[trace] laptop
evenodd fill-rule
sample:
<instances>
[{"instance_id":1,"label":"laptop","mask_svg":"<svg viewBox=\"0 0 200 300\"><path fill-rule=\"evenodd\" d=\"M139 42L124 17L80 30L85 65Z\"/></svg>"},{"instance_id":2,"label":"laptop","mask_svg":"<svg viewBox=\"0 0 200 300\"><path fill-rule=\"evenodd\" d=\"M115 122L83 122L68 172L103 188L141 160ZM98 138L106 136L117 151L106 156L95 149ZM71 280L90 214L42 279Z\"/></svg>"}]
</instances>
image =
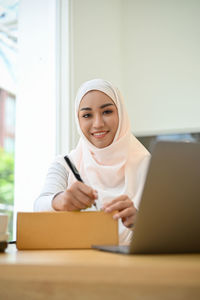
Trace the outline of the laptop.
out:
<instances>
[{"instance_id":1,"label":"laptop","mask_svg":"<svg viewBox=\"0 0 200 300\"><path fill-rule=\"evenodd\" d=\"M93 248L106 251L128 254L147 254L170 253L200 253L200 143L160 141L154 147L151 158L136 220L134 227L132 240L129 246L112 246L94 245Z\"/></svg>"}]
</instances>

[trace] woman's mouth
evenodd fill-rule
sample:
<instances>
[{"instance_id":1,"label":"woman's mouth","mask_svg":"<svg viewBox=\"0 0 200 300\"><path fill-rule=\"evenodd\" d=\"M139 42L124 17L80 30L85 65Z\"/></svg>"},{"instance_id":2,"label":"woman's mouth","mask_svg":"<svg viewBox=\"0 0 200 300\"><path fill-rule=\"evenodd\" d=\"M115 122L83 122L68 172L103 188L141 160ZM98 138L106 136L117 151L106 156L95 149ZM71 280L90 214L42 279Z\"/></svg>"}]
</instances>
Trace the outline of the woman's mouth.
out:
<instances>
[{"instance_id":1,"label":"woman's mouth","mask_svg":"<svg viewBox=\"0 0 200 300\"><path fill-rule=\"evenodd\" d=\"M106 135L109 131L101 131L97 132L94 132L92 133L93 137L100 139L105 137Z\"/></svg>"}]
</instances>

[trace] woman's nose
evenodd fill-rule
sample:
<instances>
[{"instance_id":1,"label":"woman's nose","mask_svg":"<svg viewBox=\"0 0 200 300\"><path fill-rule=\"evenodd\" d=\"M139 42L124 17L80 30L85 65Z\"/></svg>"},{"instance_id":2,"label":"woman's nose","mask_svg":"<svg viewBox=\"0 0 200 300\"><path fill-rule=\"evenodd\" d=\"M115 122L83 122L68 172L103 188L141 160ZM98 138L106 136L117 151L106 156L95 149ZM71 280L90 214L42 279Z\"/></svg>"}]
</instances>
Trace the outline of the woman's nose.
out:
<instances>
[{"instance_id":1,"label":"woman's nose","mask_svg":"<svg viewBox=\"0 0 200 300\"><path fill-rule=\"evenodd\" d=\"M93 127L97 128L105 126L104 125L104 121L102 116L100 115L96 115L94 118Z\"/></svg>"}]
</instances>

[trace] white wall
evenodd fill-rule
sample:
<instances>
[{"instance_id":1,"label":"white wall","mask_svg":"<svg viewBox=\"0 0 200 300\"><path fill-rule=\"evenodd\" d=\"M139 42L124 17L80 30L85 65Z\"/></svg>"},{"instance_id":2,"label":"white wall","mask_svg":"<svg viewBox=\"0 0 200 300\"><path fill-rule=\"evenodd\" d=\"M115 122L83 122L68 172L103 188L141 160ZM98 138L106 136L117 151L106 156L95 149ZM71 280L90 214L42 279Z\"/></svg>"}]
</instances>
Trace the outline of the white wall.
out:
<instances>
[{"instance_id":1,"label":"white wall","mask_svg":"<svg viewBox=\"0 0 200 300\"><path fill-rule=\"evenodd\" d=\"M200 131L200 41L200 33L199 35L200 21L199 15L200 9L200 1L196 0L128 0L122 1L122 8L123 53L122 57L123 63L123 91L128 102L129 112L132 118L132 129L137 134L147 134L163 132L169 132Z\"/></svg>"},{"instance_id":2,"label":"white wall","mask_svg":"<svg viewBox=\"0 0 200 300\"><path fill-rule=\"evenodd\" d=\"M54 0L37 1L27 0L20 0L19 27L19 68L16 121L16 137L15 166L15 211L29 211L33 210L33 202L38 195L44 182L45 176L50 163L55 155L56 149L56 106L55 97L56 93L55 66L55 16L56 12Z\"/></svg>"},{"instance_id":3,"label":"white wall","mask_svg":"<svg viewBox=\"0 0 200 300\"><path fill-rule=\"evenodd\" d=\"M71 104L72 114L73 114L75 94L81 83L87 80L95 78L103 78L111 81L115 83L119 86L121 85L121 6L121 0L71 0L71 57L71 68L70 72L71 84ZM77 136L74 129L71 147L75 145L77 140ZM73 116L71 121L74 122Z\"/></svg>"},{"instance_id":4,"label":"white wall","mask_svg":"<svg viewBox=\"0 0 200 300\"><path fill-rule=\"evenodd\" d=\"M76 90L83 81L96 77L101 77L111 81L120 88L125 98L131 120L133 132L137 135L149 135L159 133L194 131L200 131L200 120L199 116L200 106L200 37L199 33L200 21L199 15L200 7L200 1L195 0L87 0L71 0L72 7L71 34L71 87L72 93L71 98L72 108ZM74 147L76 140L71 143Z\"/></svg>"}]
</instances>

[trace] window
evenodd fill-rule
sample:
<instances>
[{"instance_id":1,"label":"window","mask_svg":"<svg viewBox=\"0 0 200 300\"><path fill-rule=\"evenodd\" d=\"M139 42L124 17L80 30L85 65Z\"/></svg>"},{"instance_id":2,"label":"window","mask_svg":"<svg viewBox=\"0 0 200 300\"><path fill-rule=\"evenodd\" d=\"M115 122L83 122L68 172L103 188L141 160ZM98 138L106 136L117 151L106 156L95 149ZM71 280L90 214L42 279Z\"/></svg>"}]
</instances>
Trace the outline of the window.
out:
<instances>
[{"instance_id":1,"label":"window","mask_svg":"<svg viewBox=\"0 0 200 300\"><path fill-rule=\"evenodd\" d=\"M9 182L8 190L12 192L9 204L0 198L0 212L5 211L14 212L10 219L13 224L13 234L9 239L15 239L16 227L17 211L33 211L33 202L39 194L43 185L47 170L56 154L69 150L69 125L71 113L69 106L69 81L68 72L69 66L68 59L69 53L68 36L69 30L68 26L69 2L64 0L33 1L21 0L0 0L0 149L0 169L4 165L3 161L11 160L8 167L10 174L15 173L15 182L13 176ZM16 60L20 71L16 77ZM0 181L0 196L3 191ZM18 11L20 5L20 16L18 19ZM10 228L12 233L12 224Z\"/></svg>"},{"instance_id":2,"label":"window","mask_svg":"<svg viewBox=\"0 0 200 300\"><path fill-rule=\"evenodd\" d=\"M18 12L19 1L10 1L0 1L0 212L7 213L9 216L9 225L10 239L12 239L13 233L13 218L14 196L14 160L15 138L15 118L16 96L16 76L17 46L17 32L18 22L17 18Z\"/></svg>"}]
</instances>

